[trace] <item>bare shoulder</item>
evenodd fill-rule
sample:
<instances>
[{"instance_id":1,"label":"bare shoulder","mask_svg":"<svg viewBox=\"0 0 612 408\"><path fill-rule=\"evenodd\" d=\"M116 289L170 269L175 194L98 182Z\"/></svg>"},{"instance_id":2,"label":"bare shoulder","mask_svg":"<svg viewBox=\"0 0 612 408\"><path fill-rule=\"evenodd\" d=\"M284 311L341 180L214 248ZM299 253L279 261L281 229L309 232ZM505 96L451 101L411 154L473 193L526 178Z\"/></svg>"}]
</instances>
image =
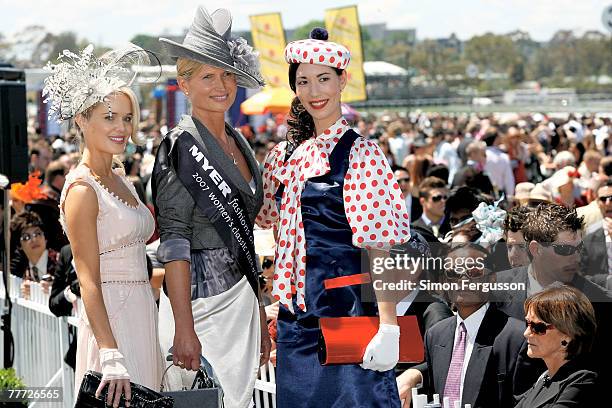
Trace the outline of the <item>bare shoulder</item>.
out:
<instances>
[{"instance_id":1,"label":"bare shoulder","mask_svg":"<svg viewBox=\"0 0 612 408\"><path fill-rule=\"evenodd\" d=\"M81 217L97 217L98 211L98 199L93 187L84 181L75 181L66 195L64 203L64 210L68 221L76 216Z\"/></svg>"}]
</instances>

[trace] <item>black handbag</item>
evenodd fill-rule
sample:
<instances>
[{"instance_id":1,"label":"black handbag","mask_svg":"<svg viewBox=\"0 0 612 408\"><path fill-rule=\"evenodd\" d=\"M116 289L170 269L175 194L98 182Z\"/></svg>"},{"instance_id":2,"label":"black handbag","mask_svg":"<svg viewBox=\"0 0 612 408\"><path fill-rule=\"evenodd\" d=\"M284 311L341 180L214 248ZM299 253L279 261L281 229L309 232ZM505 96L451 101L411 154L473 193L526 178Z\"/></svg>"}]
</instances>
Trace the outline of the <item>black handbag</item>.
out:
<instances>
[{"instance_id":1,"label":"black handbag","mask_svg":"<svg viewBox=\"0 0 612 408\"><path fill-rule=\"evenodd\" d=\"M102 374L94 371L88 370L84 375L75 405L76 408L105 408L108 389L108 384L104 387L99 398L96 398L95 394L102 380ZM174 401L172 397L163 395L144 386L130 382L132 398L130 404L130 408L174 408ZM120 400L119 407L125 407L125 400L123 395Z\"/></svg>"},{"instance_id":2,"label":"black handbag","mask_svg":"<svg viewBox=\"0 0 612 408\"><path fill-rule=\"evenodd\" d=\"M162 381L161 394L167 396L172 397L174 401L174 408L188 408L201 407L212 408L223 407L223 392L221 386L216 379L213 368L207 360L202 356L200 356L201 366L196 373L196 376L190 389L185 389L178 391L164 391L163 380ZM164 372L163 378L172 366L173 365L169 365ZM173 361L171 353L166 359L168 361Z\"/></svg>"}]
</instances>

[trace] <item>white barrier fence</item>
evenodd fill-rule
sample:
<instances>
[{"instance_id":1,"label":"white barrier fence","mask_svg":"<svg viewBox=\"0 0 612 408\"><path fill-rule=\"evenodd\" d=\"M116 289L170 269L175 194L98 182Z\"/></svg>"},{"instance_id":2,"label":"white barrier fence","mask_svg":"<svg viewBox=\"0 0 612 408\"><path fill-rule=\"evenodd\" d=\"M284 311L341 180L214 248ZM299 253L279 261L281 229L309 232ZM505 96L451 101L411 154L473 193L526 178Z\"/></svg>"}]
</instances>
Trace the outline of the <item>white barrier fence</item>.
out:
<instances>
[{"instance_id":1,"label":"white barrier fence","mask_svg":"<svg viewBox=\"0 0 612 408\"><path fill-rule=\"evenodd\" d=\"M28 387L61 387L63 391L63 403L57 403L39 402L30 404L29 408L70 408L74 406L74 374L71 368L64 363L63 358L67 351L69 342L68 333L68 325L77 325L77 317L59 318L52 314L48 307L49 295L44 293L41 286L35 283L31 284L30 299L21 298L20 289L22 280L9 274L11 291L9 295L13 304L11 325L14 341L14 367L17 374ZM260 378L256 380L255 389L255 407L260 408L275 408L275 371L272 364L260 368ZM0 297L2 305L4 304L5 288L0 278ZM0 332L0 361L3 365L3 336Z\"/></svg>"}]
</instances>

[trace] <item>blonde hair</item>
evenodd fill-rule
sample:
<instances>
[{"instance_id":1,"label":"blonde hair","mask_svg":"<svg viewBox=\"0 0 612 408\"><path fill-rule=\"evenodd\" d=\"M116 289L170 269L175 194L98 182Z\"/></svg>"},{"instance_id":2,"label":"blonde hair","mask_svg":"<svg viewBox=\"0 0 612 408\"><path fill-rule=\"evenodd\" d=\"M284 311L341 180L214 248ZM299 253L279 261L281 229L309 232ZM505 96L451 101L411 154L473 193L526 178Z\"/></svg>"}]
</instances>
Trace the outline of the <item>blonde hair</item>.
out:
<instances>
[{"instance_id":1,"label":"blonde hair","mask_svg":"<svg viewBox=\"0 0 612 408\"><path fill-rule=\"evenodd\" d=\"M121 87L109 95L121 93L128 97L132 110L132 130L130 136L131 141L135 144L140 146L146 143L146 135L139 135L140 111L140 106L136 95L130 87ZM79 147L79 153L81 157L84 150L83 135L82 131L75 120L74 125L76 129L76 134L74 137L75 142ZM84 111L78 113L78 115L82 115L86 120L89 120L94 109L102 102L98 102ZM116 157L112 160L116 167L123 167L121 161Z\"/></svg>"},{"instance_id":2,"label":"blonde hair","mask_svg":"<svg viewBox=\"0 0 612 408\"><path fill-rule=\"evenodd\" d=\"M204 64L190 59L180 57L177 60L176 67L177 65L177 77L185 79L190 79L192 75L200 69Z\"/></svg>"},{"instance_id":3,"label":"blonde hair","mask_svg":"<svg viewBox=\"0 0 612 408\"><path fill-rule=\"evenodd\" d=\"M132 142L138 145L144 145L146 142L146 137L138 135L140 119L140 106L137 97L131 88L127 87L122 87L109 95L121 93L129 98L132 110L132 130L130 136ZM89 120L94 109L102 102L98 102L87 109L78 113L88 120ZM75 127L77 131L76 138L81 143L83 136L82 131L75 121Z\"/></svg>"}]
</instances>

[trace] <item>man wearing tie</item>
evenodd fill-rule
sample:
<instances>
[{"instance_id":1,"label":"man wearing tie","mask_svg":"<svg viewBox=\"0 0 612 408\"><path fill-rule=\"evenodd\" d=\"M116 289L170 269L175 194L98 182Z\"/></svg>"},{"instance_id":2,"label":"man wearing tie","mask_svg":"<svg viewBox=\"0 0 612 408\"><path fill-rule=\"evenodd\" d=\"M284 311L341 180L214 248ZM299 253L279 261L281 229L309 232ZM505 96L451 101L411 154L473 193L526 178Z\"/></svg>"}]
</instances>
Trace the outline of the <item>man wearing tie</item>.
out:
<instances>
[{"instance_id":1,"label":"man wearing tie","mask_svg":"<svg viewBox=\"0 0 612 408\"><path fill-rule=\"evenodd\" d=\"M438 238L440 238L446 232L445 217L444 217L446 202L448 198L448 191L446 182L436 177L427 177L419 184L419 201L423 208L423 212L421 217L413 223L413 226L419 229L423 229L428 231Z\"/></svg>"},{"instance_id":2,"label":"man wearing tie","mask_svg":"<svg viewBox=\"0 0 612 408\"><path fill-rule=\"evenodd\" d=\"M58 257L58 253L47 247L47 242L43 228L43 224L40 218L36 213L29 211L24 211L13 218L11 226L12 233L19 241L19 246L14 256L11 260L11 273L23 279L21 291L23 297L29 298L31 282L40 282L44 292L49 292L50 281L54 275L57 269Z\"/></svg>"},{"instance_id":3,"label":"man wearing tie","mask_svg":"<svg viewBox=\"0 0 612 408\"><path fill-rule=\"evenodd\" d=\"M545 369L540 363L527 357L525 340L523 336L525 325L522 321L509 317L498 309L489 300L489 293L481 290L462 290L462 283L495 283L495 277L488 264L488 251L479 245L472 243L453 244L448 256L453 266L445 271L445 282L456 285L460 289L447 292L448 299L457 307L457 315L443 320L427 331L425 339L426 364L408 370L412 386L423 385L427 394L439 394L450 399L451 405L456 401L460 401L460 407L470 403L473 408L510 408L514 406L516 397L529 389ZM466 259L474 260L471 268L467 266Z\"/></svg>"}]
</instances>

